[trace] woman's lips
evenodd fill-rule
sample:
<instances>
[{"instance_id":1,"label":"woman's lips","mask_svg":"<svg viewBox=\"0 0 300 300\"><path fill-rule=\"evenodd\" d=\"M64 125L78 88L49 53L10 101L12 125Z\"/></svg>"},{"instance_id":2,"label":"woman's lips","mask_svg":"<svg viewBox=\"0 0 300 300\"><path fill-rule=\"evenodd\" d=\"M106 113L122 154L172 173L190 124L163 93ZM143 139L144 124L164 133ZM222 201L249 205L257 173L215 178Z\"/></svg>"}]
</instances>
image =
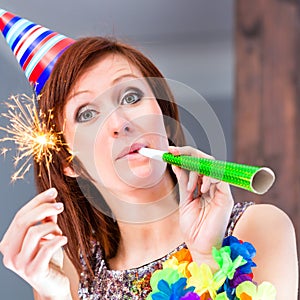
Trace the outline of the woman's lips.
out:
<instances>
[{"instance_id":1,"label":"woman's lips","mask_svg":"<svg viewBox=\"0 0 300 300\"><path fill-rule=\"evenodd\" d=\"M117 160L120 159L127 157L136 156L141 156L138 152L141 148L146 147L146 145L141 143L135 143L128 147L124 148L119 155L118 154Z\"/></svg>"}]
</instances>

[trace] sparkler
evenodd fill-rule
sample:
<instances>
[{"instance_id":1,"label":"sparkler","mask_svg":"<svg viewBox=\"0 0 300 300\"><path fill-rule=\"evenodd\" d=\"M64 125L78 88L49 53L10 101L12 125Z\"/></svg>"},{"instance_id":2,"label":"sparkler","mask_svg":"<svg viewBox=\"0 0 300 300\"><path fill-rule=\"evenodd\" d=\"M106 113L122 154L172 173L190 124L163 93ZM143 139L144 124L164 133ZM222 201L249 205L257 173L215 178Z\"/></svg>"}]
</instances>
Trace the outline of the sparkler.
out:
<instances>
[{"instance_id":1,"label":"sparkler","mask_svg":"<svg viewBox=\"0 0 300 300\"><path fill-rule=\"evenodd\" d=\"M32 165L31 158L41 167L41 165L44 160L48 172L49 186L52 187L50 168L53 158L53 152L59 152L62 146L66 146L62 139L62 132L56 132L54 125L50 126L50 123L53 118L53 111L49 110L47 114L43 114L38 111L35 95L31 98L25 94L13 96L9 99L13 103L5 103L8 107L7 113L3 113L2 115L9 120L10 124L6 127L0 127L1 130L7 133L7 136L1 139L0 142L5 142L9 141L13 142L17 147L16 151L17 153L14 159L14 165L16 169L21 162L21 165L11 178L12 182L14 182L19 179L24 179L25 174L29 171ZM5 155L7 151L12 150L7 148L1 148L1 154ZM39 177L41 175L41 168L40 169Z\"/></svg>"}]
</instances>

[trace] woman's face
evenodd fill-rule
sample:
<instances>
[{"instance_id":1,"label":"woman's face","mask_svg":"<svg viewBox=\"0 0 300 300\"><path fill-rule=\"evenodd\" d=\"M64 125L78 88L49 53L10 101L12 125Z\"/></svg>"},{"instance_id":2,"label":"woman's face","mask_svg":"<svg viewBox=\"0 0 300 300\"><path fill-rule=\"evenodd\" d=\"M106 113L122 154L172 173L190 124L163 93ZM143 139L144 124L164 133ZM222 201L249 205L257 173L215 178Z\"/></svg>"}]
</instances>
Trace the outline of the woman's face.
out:
<instances>
[{"instance_id":1,"label":"woman's face","mask_svg":"<svg viewBox=\"0 0 300 300\"><path fill-rule=\"evenodd\" d=\"M167 150L168 141L161 110L149 86L138 68L120 55L114 55L110 54L88 69L76 84L68 99L64 109L65 125L65 137L73 151L93 179L101 186L113 191L126 191L134 189L151 187L161 181L166 170L166 166L163 162L154 161L140 155L137 151L142 147L146 147L163 150Z\"/></svg>"}]
</instances>

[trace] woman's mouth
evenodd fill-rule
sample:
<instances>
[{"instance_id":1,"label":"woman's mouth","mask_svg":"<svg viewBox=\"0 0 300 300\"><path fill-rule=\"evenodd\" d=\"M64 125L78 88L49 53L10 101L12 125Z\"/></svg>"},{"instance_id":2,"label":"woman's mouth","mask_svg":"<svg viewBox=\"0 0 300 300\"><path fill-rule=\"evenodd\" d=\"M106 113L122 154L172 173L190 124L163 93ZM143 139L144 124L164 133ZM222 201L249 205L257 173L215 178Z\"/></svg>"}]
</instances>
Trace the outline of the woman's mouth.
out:
<instances>
[{"instance_id":1,"label":"woman's mouth","mask_svg":"<svg viewBox=\"0 0 300 300\"><path fill-rule=\"evenodd\" d=\"M116 160L124 158L129 159L133 159L138 157L142 157L139 153L138 151L142 148L147 147L145 144L139 143L135 143L128 147L124 148L118 156Z\"/></svg>"}]
</instances>

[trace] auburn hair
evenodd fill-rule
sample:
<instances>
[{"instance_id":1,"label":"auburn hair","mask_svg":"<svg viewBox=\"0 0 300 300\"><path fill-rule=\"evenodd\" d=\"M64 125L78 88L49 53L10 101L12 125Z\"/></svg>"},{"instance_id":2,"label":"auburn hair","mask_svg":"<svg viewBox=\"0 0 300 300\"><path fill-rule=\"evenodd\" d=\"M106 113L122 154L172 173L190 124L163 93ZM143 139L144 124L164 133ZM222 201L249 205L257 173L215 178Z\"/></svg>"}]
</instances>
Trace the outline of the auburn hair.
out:
<instances>
[{"instance_id":1,"label":"auburn hair","mask_svg":"<svg viewBox=\"0 0 300 300\"><path fill-rule=\"evenodd\" d=\"M66 50L58 59L45 86L42 91L39 101L41 112L46 115L51 111L53 116L48 126L55 129L59 135L64 126L63 111L69 95L77 82L87 70L109 54L120 54L137 67L148 81L162 111L163 116L176 121L174 126L165 123L170 144L179 146L184 144L184 138L179 119L178 110L172 94L162 74L153 63L138 50L113 38L101 37L89 37L79 39ZM89 273L93 274L92 265L92 252L91 241L96 241L101 245L105 259L114 257L118 248L120 233L118 225L105 211L97 210L88 200L86 195L90 194L93 198L97 193L95 186L86 178L81 178L80 187L77 179L69 177L64 174L64 167L69 164L70 153L67 146L62 146L60 151L54 152L50 170L52 186L58 190L57 202L63 202L65 211L58 217L58 224L68 239L65 250L79 274L83 271L80 256L85 260ZM37 191L41 192L49 188L48 170L45 161L40 165L35 162L35 179ZM176 181L174 174L170 171L174 181ZM84 192L81 190L84 184Z\"/></svg>"}]
</instances>

